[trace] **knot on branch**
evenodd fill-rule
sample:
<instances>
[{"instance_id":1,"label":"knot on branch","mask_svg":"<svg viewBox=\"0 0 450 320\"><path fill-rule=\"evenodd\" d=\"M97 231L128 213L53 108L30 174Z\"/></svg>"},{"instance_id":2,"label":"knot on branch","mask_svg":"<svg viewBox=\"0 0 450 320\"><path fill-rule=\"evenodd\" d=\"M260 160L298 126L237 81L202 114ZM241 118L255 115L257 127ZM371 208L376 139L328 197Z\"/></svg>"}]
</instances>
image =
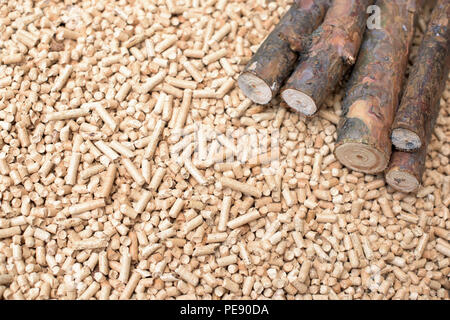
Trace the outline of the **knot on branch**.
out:
<instances>
[{"instance_id":1,"label":"knot on branch","mask_svg":"<svg viewBox=\"0 0 450 320\"><path fill-rule=\"evenodd\" d=\"M282 40L289 44L290 49L295 52L300 53L302 53L305 49L306 45L308 41L306 37L284 33L280 33L279 36Z\"/></svg>"}]
</instances>

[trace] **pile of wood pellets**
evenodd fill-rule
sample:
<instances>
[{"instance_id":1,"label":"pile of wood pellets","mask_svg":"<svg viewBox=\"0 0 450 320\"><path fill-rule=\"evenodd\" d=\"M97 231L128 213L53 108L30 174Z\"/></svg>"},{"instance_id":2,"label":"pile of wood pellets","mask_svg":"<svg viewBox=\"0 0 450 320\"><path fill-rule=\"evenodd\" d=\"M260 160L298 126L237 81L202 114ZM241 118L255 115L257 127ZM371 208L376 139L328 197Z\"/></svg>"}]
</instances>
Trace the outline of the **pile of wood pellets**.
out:
<instances>
[{"instance_id":1,"label":"pile of wood pellets","mask_svg":"<svg viewBox=\"0 0 450 320\"><path fill-rule=\"evenodd\" d=\"M450 81L442 97L439 117L429 146L423 183L417 194L398 193L385 183L383 175L362 174L343 167L333 155L343 95L342 89L328 97L318 117L307 120L281 106L277 98L267 106L254 104L242 94L235 80L267 35L289 8L291 1L194 0L106 1L9 0L0 5L0 299L288 299L449 299L450 243ZM416 54L430 15L429 9L420 17L410 61ZM252 157L245 153L253 138L262 151ZM247 145L237 134L244 132L250 139ZM278 144L269 143L276 134Z\"/></svg>"}]
</instances>

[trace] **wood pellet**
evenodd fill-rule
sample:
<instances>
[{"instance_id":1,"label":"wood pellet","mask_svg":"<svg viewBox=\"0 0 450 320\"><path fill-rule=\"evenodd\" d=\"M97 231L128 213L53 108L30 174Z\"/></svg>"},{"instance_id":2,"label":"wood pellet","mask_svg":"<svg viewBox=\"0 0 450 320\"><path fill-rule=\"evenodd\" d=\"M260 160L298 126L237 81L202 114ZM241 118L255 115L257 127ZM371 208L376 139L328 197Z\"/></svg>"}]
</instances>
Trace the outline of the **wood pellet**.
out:
<instances>
[{"instance_id":1,"label":"wood pellet","mask_svg":"<svg viewBox=\"0 0 450 320\"><path fill-rule=\"evenodd\" d=\"M450 242L450 83L441 98L441 109L429 147L422 186L416 194L400 193L385 183L384 176L359 173L342 166L334 156L343 90L330 94L315 119L305 119L285 107L277 97L265 107L252 102L239 88L236 80L260 44L287 11L293 1L195 1L142 1L84 0L79 2L11 0L0 5L0 299L116 300L185 299L269 299L292 300L332 299L449 299ZM430 13L429 7L418 19L426 26ZM419 43L424 31L417 29L412 52ZM278 144L271 143L276 135Z\"/></svg>"}]
</instances>

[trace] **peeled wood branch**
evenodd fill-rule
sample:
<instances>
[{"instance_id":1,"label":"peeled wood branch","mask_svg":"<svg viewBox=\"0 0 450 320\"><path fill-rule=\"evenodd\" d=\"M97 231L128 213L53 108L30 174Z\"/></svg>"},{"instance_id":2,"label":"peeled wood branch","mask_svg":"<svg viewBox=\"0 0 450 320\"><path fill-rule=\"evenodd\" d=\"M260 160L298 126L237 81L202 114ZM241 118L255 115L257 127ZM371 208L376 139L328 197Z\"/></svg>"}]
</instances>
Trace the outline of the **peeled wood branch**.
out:
<instances>
[{"instance_id":1,"label":"peeled wood branch","mask_svg":"<svg viewBox=\"0 0 450 320\"><path fill-rule=\"evenodd\" d=\"M381 29L367 30L355 68L352 74L346 96L343 103L343 116L340 121L335 156L343 164L351 169L371 174L381 172L387 167L391 153L390 129L394 119L394 114L398 104L408 59L409 51L413 36L415 18L416 14L415 0L378 0L376 4L380 7L382 14Z\"/></svg>"},{"instance_id":2,"label":"peeled wood branch","mask_svg":"<svg viewBox=\"0 0 450 320\"><path fill-rule=\"evenodd\" d=\"M281 93L283 99L293 110L299 112L308 117L314 116L330 92L334 89L350 66L354 64L362 41L366 23L366 8L373 3L373 0L363 0L359 1L347 0L336 0L327 12L324 22L312 35L312 44L308 52L307 58L299 64L288 80Z\"/></svg>"},{"instance_id":3,"label":"peeled wood branch","mask_svg":"<svg viewBox=\"0 0 450 320\"><path fill-rule=\"evenodd\" d=\"M439 100L445 87L446 81L450 66L450 29L448 25L448 21L450 16L450 4L448 0L440 0L434 9L427 32L419 49L419 52L411 73L400 105L397 111L393 125L391 138L394 146L400 150L407 151L411 151L418 150L422 145L427 144L426 137L426 132L432 129L438 115L440 106Z\"/></svg>"},{"instance_id":4,"label":"peeled wood branch","mask_svg":"<svg viewBox=\"0 0 450 320\"><path fill-rule=\"evenodd\" d=\"M268 104L278 92L283 82L289 75L294 67L298 57L298 52L303 50L304 46L304 37L312 33L321 23L330 3L330 0L296 0L295 2L262 44L246 66L243 72L238 79L238 85L246 96L256 103L263 104Z\"/></svg>"}]
</instances>

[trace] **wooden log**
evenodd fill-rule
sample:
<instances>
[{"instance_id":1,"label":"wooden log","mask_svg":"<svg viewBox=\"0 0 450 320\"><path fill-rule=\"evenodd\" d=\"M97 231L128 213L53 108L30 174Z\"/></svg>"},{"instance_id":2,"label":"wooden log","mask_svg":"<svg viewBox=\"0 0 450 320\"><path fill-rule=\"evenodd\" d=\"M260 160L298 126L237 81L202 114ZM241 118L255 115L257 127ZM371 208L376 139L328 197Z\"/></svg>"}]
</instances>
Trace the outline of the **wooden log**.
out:
<instances>
[{"instance_id":1,"label":"wooden log","mask_svg":"<svg viewBox=\"0 0 450 320\"><path fill-rule=\"evenodd\" d=\"M376 4L381 8L381 28L367 29L358 59L350 80L346 96L343 103L343 114L338 127L338 135L335 156L342 164L353 170L359 171L370 174L379 173L387 167L391 153L390 129L394 119L394 114L398 105L409 54L409 50L413 36L415 18L417 11L414 0L378 0Z\"/></svg>"},{"instance_id":2,"label":"wooden log","mask_svg":"<svg viewBox=\"0 0 450 320\"><path fill-rule=\"evenodd\" d=\"M385 175L386 182L396 190L407 193L417 191L420 185L425 166L426 152L426 147L424 144L417 152L409 152L397 151L393 152L389 165Z\"/></svg>"},{"instance_id":3,"label":"wooden log","mask_svg":"<svg viewBox=\"0 0 450 320\"><path fill-rule=\"evenodd\" d=\"M368 6L372 4L374 0L363 0L359 1L347 0L335 0L326 15L323 24L312 34L312 44L308 51L307 58L300 63L287 81L281 92L281 96L291 109L308 117L314 116L327 97L340 81L345 73L355 62L362 40L366 24L367 15L366 11Z\"/></svg>"},{"instance_id":4,"label":"wooden log","mask_svg":"<svg viewBox=\"0 0 450 320\"><path fill-rule=\"evenodd\" d=\"M450 66L449 46L450 42L450 32L448 26L448 17L450 17L450 4L448 0L439 0L433 11L429 26L420 48L406 87L402 102L399 108L393 127L392 140L395 146L405 150L394 151L385 176L387 183L395 189L402 192L414 192L418 190L421 183L425 165L427 149L440 108L440 98L445 87L446 81ZM399 129L403 131L394 131Z\"/></svg>"},{"instance_id":5,"label":"wooden log","mask_svg":"<svg viewBox=\"0 0 450 320\"><path fill-rule=\"evenodd\" d=\"M298 52L302 51L306 43L306 39L321 23L331 0L296 0L274 29L264 41L248 63L242 73L238 78L238 85L246 96L257 104L268 104L278 92L282 84L292 71L298 58Z\"/></svg>"},{"instance_id":6,"label":"wooden log","mask_svg":"<svg viewBox=\"0 0 450 320\"><path fill-rule=\"evenodd\" d=\"M428 28L421 45L415 62L407 83L400 106L397 111L392 128L391 140L395 147L400 150L407 151L414 151L420 149L423 144L427 144L426 138L427 136L426 132L432 129L438 115L440 106L439 100L445 87L446 81L450 66L450 29L448 24L450 15L450 2L447 0L440 0L434 8Z\"/></svg>"}]
</instances>

